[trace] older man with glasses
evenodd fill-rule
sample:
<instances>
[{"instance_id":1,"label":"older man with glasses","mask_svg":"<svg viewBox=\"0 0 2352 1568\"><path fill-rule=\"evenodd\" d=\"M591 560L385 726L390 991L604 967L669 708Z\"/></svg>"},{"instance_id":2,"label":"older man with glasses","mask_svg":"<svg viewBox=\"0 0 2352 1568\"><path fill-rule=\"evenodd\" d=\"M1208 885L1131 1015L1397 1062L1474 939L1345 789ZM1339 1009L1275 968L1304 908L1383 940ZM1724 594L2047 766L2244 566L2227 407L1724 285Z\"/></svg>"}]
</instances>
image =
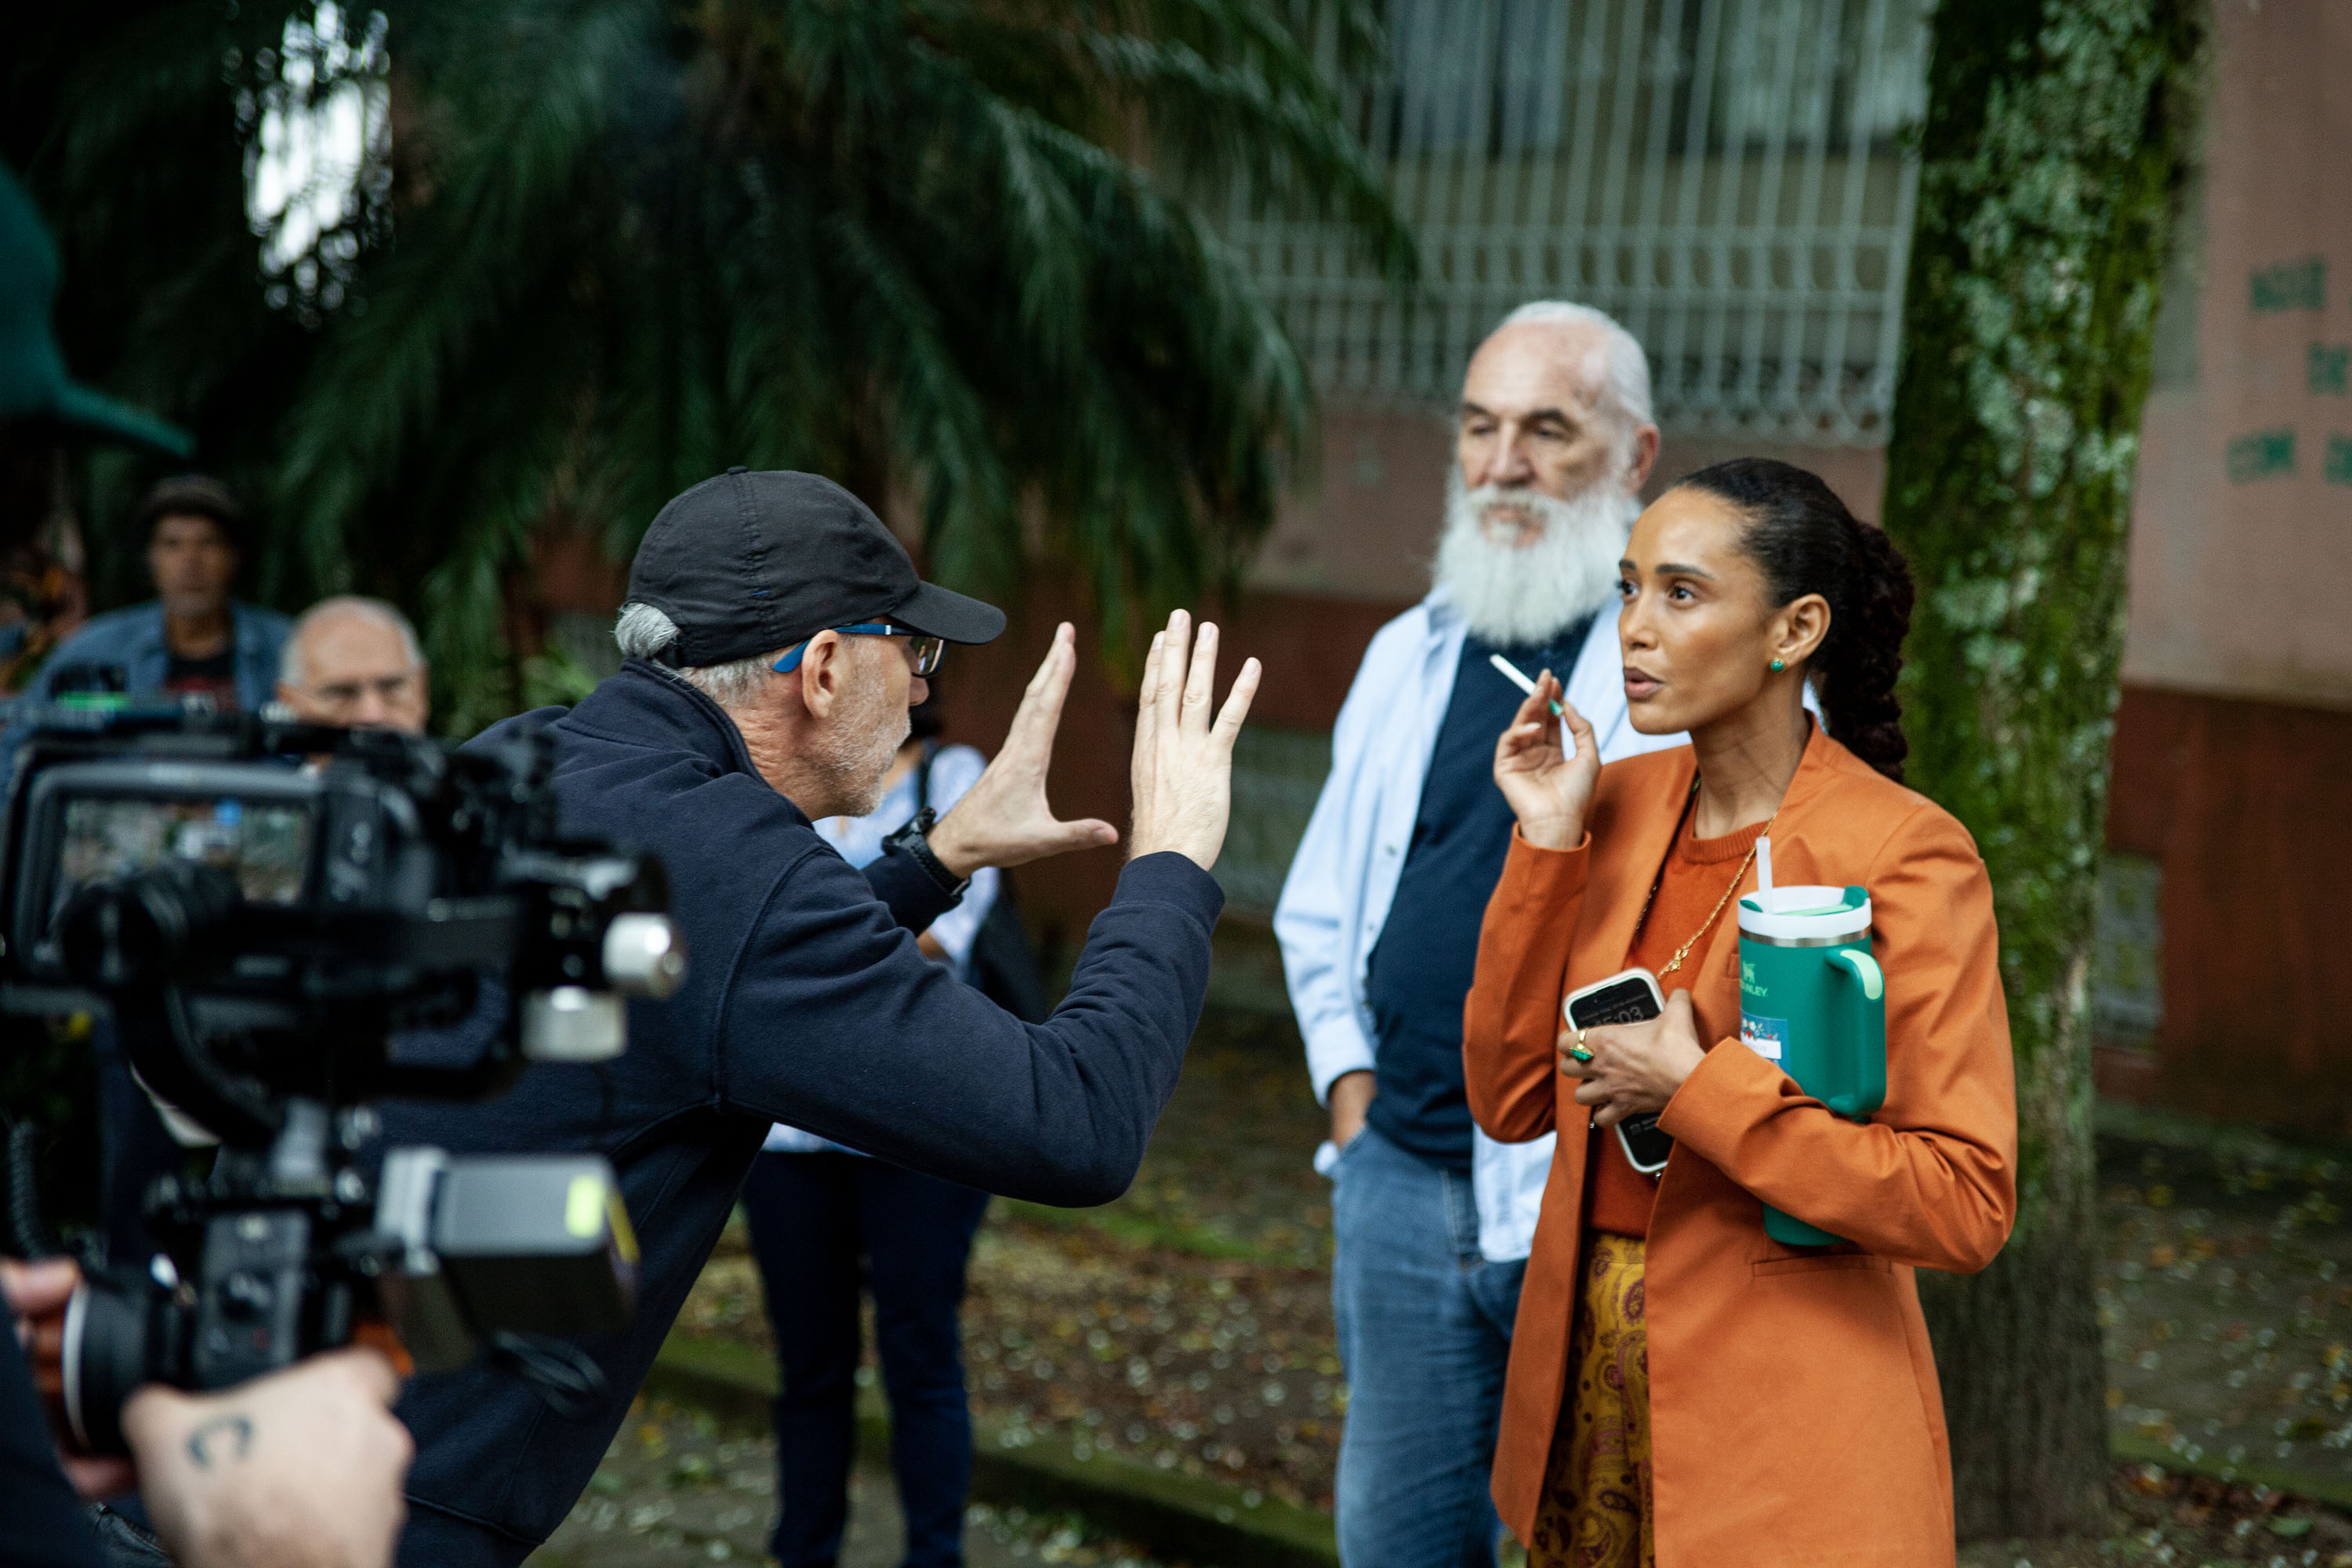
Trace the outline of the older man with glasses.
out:
<instances>
[{"instance_id":1,"label":"older man with glasses","mask_svg":"<svg viewBox=\"0 0 2352 1568\"><path fill-rule=\"evenodd\" d=\"M1045 794L1052 742L1076 661L1074 631L1060 626L994 761L945 817L919 812L867 867L853 869L815 831L815 819L871 813L944 643L986 643L1005 627L1001 611L919 581L905 552L863 503L821 478L737 469L688 489L656 517L636 556L615 637L628 662L579 705L508 720L486 738L542 725L552 741L555 792L569 827L639 844L661 857L690 955L689 979L667 1003L632 1002L627 1054L605 1065L533 1064L505 1098L477 1107L387 1106L384 1140L467 1152L594 1149L614 1161L643 1254L631 1328L580 1345L596 1372L544 1405L520 1356L415 1384L401 1410L419 1442L403 1563L441 1568L520 1563L562 1521L597 1466L719 1233L772 1122L782 1121L879 1158L982 1189L1065 1205L1101 1204L1126 1189L1176 1078L1203 995L1221 892L1209 873L1226 831L1232 748L1259 676L1245 661L1221 711L1212 704L1217 631L1178 612L1147 656L1136 724L1129 861L1078 959L1067 1000L1042 1024L1025 1024L922 954L916 937L957 901L974 871L1117 841L1109 823L1055 818Z\"/></svg>"},{"instance_id":2,"label":"older man with glasses","mask_svg":"<svg viewBox=\"0 0 2352 1568\"><path fill-rule=\"evenodd\" d=\"M315 604L297 620L281 651L276 699L302 721L353 728L377 728L421 734L429 717L429 670L412 625L394 606L379 599L341 595Z\"/></svg>"}]
</instances>

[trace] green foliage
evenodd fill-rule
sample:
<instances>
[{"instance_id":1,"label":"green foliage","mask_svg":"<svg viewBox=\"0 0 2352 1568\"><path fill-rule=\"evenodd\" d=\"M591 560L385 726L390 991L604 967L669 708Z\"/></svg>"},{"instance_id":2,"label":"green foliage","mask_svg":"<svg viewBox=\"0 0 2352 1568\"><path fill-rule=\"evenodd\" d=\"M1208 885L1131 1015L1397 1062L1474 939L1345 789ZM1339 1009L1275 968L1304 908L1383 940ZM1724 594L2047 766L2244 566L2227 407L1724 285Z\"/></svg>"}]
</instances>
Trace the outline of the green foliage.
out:
<instances>
[{"instance_id":1,"label":"green foliage","mask_svg":"<svg viewBox=\"0 0 2352 1568\"><path fill-rule=\"evenodd\" d=\"M59 75L47 131L11 124L0 154L26 165L50 211L76 211L68 256L109 256L133 242L140 213L95 182L192 182L174 207L213 310L145 310L145 331L68 336L77 366L198 426L211 452L248 453L273 504L262 591L283 604L349 586L421 609L446 712L500 711L521 700L525 676L507 635L517 582L544 531L588 531L622 560L663 500L730 464L809 468L917 509L930 571L955 584L1007 595L1038 550L1070 562L1091 586L1115 650L1146 613L1231 578L1307 451L1314 400L1299 359L1202 209L1233 199L1336 216L1400 279L1413 256L1369 161L1344 128L1334 85L1377 60L1377 30L1353 0L387 0L394 178L383 202L321 243L307 284L272 311L233 186L254 128L255 61L305 4L184 0L102 26L53 18L2 25ZM135 300L168 285L173 269L99 262Z\"/></svg>"},{"instance_id":2,"label":"green foliage","mask_svg":"<svg viewBox=\"0 0 2352 1568\"><path fill-rule=\"evenodd\" d=\"M0 6L0 158L24 177L59 241L62 287L56 322L68 362L82 379L97 381L142 407L164 410L196 435L200 459L251 496L265 493L275 468L279 433L315 335L291 312L270 309L245 210L244 162L261 104L257 53L280 41L288 4L231 8L220 3ZM148 594L144 562L128 526L140 492L160 471L155 462L106 450L83 459L75 488L92 532L91 586L100 608Z\"/></svg>"}]
</instances>

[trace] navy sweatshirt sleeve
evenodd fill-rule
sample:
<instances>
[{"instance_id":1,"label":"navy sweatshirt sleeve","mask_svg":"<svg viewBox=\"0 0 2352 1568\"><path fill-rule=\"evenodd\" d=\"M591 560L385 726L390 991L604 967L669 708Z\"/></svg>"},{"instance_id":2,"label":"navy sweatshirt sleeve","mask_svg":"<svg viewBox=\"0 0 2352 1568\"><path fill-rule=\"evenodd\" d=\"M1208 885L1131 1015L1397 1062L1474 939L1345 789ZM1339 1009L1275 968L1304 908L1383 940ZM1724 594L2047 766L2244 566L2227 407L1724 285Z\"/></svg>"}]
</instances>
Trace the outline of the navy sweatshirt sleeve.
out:
<instances>
[{"instance_id":1,"label":"navy sweatshirt sleeve","mask_svg":"<svg viewBox=\"0 0 2352 1568\"><path fill-rule=\"evenodd\" d=\"M718 1041L719 1090L730 1108L800 1126L868 1153L1016 1197L1070 1206L1109 1202L1131 1183L1160 1109L1172 1091L1206 990L1211 931L1223 899L1216 881L1185 856L1162 852L1129 863L1111 903L1095 919L1067 999L1045 1024L1024 1024L926 958L836 856L811 853L779 878L736 969Z\"/></svg>"},{"instance_id":2,"label":"navy sweatshirt sleeve","mask_svg":"<svg viewBox=\"0 0 2352 1568\"><path fill-rule=\"evenodd\" d=\"M919 934L961 900L944 891L931 876L908 855L885 853L860 868L871 896L887 907L897 925Z\"/></svg>"}]
</instances>

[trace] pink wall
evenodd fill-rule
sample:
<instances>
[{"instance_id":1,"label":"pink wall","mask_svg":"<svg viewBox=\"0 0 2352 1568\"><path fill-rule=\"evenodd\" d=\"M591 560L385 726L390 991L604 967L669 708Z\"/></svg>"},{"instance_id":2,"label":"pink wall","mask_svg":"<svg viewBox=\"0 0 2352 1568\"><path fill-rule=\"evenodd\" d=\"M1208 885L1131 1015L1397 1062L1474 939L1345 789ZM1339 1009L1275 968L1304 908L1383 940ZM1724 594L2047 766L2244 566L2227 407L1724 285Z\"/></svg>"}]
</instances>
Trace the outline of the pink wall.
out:
<instances>
[{"instance_id":1,"label":"pink wall","mask_svg":"<svg viewBox=\"0 0 2352 1568\"><path fill-rule=\"evenodd\" d=\"M2156 382L2144 417L2131 552L2125 695L2114 740L2108 846L2154 859L2161 869L2162 1021L2151 1048L2104 1046L2096 1055L2105 1093L2338 1137L2352 1130L2352 1038L2345 1027L2352 970L2329 955L2352 816L2352 103L2341 88L2352 58L2352 6L2336 0L2222 0L2213 7L2215 36L2201 179L2189 194L2158 331Z\"/></svg>"},{"instance_id":2,"label":"pink wall","mask_svg":"<svg viewBox=\"0 0 2352 1568\"><path fill-rule=\"evenodd\" d=\"M2159 331L2158 378L2145 416L2134 531L2126 679L2137 684L2352 708L2352 96L2343 89L2352 61L2352 5L2338 0L2225 0L2213 5L2215 68L2209 103L2204 168Z\"/></svg>"}]
</instances>

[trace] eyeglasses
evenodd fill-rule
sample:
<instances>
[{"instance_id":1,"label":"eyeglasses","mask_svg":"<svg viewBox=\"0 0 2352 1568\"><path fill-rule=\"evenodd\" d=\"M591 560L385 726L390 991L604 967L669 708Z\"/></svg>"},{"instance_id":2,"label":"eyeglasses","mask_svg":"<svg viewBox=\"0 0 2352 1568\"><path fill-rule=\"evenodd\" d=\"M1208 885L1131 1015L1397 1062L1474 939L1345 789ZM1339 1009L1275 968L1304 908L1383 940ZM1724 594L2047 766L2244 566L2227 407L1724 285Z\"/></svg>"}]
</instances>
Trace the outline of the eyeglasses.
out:
<instances>
[{"instance_id":1,"label":"eyeglasses","mask_svg":"<svg viewBox=\"0 0 2352 1568\"><path fill-rule=\"evenodd\" d=\"M312 696L326 707L340 710L354 707L372 692L385 706L395 706L408 700L418 688L418 671L410 670L395 675L328 683L312 689Z\"/></svg>"},{"instance_id":2,"label":"eyeglasses","mask_svg":"<svg viewBox=\"0 0 2352 1568\"><path fill-rule=\"evenodd\" d=\"M945 639L885 622L849 624L830 629L845 636L906 637L909 639L908 649L915 677L928 677L936 671L943 657ZM789 673L797 668L805 654L809 638L793 647L772 667L777 673Z\"/></svg>"}]
</instances>

